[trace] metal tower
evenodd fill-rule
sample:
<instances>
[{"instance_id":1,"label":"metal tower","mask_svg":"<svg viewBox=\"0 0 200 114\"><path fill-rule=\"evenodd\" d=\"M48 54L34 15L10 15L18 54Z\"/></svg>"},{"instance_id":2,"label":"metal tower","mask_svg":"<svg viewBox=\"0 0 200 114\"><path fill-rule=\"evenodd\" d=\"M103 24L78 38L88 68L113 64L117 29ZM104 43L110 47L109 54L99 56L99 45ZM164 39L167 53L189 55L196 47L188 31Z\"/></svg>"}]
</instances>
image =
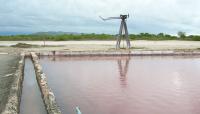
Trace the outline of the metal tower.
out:
<instances>
[{"instance_id":1,"label":"metal tower","mask_svg":"<svg viewBox=\"0 0 200 114\"><path fill-rule=\"evenodd\" d=\"M105 21L107 20L116 19L121 19L121 23L118 36L117 35L117 39L116 48L119 49L120 47L120 45L122 38L125 38L127 44L127 48L130 48L131 46L130 41L128 37L128 31L126 21L128 17L129 19L129 15L120 15L120 17L113 17L103 18L100 16L101 19Z\"/></svg>"}]
</instances>

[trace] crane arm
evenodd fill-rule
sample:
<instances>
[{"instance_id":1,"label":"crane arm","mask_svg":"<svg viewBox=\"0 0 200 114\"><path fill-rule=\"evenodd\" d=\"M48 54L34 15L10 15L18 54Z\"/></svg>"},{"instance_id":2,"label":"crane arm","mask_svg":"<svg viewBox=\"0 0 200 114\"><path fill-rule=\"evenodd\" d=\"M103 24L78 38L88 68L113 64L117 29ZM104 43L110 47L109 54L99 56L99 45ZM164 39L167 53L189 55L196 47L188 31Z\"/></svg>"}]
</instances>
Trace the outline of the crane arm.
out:
<instances>
[{"instance_id":1,"label":"crane arm","mask_svg":"<svg viewBox=\"0 0 200 114\"><path fill-rule=\"evenodd\" d=\"M104 18L100 16L99 17L104 21L115 19L121 19L121 17L112 17Z\"/></svg>"}]
</instances>

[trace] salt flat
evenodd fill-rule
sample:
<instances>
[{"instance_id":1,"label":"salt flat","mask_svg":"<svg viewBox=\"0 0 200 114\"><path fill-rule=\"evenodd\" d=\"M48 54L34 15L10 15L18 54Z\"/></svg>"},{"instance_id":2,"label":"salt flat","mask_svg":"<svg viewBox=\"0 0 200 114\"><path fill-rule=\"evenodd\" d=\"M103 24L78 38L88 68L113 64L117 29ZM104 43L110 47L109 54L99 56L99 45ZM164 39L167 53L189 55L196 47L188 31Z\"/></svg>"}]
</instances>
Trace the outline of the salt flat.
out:
<instances>
[{"instance_id":1,"label":"salt flat","mask_svg":"<svg viewBox=\"0 0 200 114\"><path fill-rule=\"evenodd\" d=\"M107 51L114 50L115 52L115 47L116 41L45 41L45 47L44 45L44 41L0 41L0 52L3 53L19 53L23 51L29 51L27 52L34 51L79 51ZM180 41L176 40L164 41L151 41L141 40L137 40L135 41L131 41L131 50L163 50L161 51L170 50L200 50L200 41ZM19 43L24 43L34 45L38 45L36 46L31 47L27 48L23 48L11 47L10 46L18 44ZM122 41L121 43L121 47L126 47L126 43Z\"/></svg>"}]
</instances>

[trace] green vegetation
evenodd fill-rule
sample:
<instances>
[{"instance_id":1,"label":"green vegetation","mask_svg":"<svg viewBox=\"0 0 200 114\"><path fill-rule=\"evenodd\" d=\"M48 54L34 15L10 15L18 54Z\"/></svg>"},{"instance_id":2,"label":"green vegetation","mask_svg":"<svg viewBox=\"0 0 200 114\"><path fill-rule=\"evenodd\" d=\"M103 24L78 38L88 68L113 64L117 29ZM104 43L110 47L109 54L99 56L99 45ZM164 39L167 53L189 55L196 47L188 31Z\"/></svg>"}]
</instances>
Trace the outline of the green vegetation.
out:
<instances>
[{"instance_id":1,"label":"green vegetation","mask_svg":"<svg viewBox=\"0 0 200 114\"><path fill-rule=\"evenodd\" d=\"M179 38L185 38L186 37L186 33L184 32L179 31L178 34Z\"/></svg>"},{"instance_id":2,"label":"green vegetation","mask_svg":"<svg viewBox=\"0 0 200 114\"><path fill-rule=\"evenodd\" d=\"M102 34L96 34L92 33L94 34L64 34L60 35L44 34L40 34L24 35L20 35L4 36L0 36L0 41L61 41L78 40L114 40L116 39L116 35ZM196 41L200 41L200 36L195 35L185 36L187 35L183 32L178 32L178 36L174 36L162 33L156 34L143 33L137 34L130 34L129 37L132 40L183 40Z\"/></svg>"},{"instance_id":3,"label":"green vegetation","mask_svg":"<svg viewBox=\"0 0 200 114\"><path fill-rule=\"evenodd\" d=\"M131 40L180 40L175 36L173 36L162 33L156 34L158 35L154 34L145 33L141 33L137 35L132 34L129 36Z\"/></svg>"},{"instance_id":4,"label":"green vegetation","mask_svg":"<svg viewBox=\"0 0 200 114\"><path fill-rule=\"evenodd\" d=\"M39 41L43 40L48 41L60 41L77 40L113 40L114 38L114 36L113 35L103 34L80 34L74 35L70 34L56 35L52 35L45 34L41 35L20 35L4 36L0 36L0 41Z\"/></svg>"}]
</instances>

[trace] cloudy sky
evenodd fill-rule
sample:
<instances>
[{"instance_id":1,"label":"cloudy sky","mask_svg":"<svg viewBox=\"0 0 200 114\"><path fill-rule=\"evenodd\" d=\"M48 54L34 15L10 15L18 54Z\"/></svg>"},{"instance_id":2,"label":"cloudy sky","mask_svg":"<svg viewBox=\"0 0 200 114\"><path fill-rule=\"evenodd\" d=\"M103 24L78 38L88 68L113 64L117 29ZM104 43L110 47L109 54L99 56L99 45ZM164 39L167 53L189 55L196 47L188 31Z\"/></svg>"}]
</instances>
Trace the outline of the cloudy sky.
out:
<instances>
[{"instance_id":1,"label":"cloudy sky","mask_svg":"<svg viewBox=\"0 0 200 114\"><path fill-rule=\"evenodd\" d=\"M161 32L171 34L175 34L179 31L183 31L189 34L200 34L200 0L0 0L0 34L30 33L36 32L55 31L75 32L88 33L109 33L113 34L117 33L119 28L120 20L102 21L99 16L107 17L112 16L118 16L121 14L125 14L129 13L130 17L127 21L128 27L130 33L139 33L143 32L156 33L156 34Z\"/></svg>"}]
</instances>

